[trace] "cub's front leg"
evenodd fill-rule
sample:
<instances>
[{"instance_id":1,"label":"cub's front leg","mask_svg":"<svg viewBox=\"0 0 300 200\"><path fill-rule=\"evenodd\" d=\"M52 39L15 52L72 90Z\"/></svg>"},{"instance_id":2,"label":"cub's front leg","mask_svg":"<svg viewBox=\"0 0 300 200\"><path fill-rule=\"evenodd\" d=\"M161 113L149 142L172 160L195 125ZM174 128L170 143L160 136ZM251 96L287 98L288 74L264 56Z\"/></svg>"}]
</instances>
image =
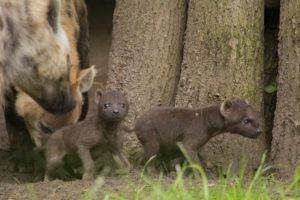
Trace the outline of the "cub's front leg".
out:
<instances>
[{"instance_id":1,"label":"cub's front leg","mask_svg":"<svg viewBox=\"0 0 300 200\"><path fill-rule=\"evenodd\" d=\"M90 180L94 178L94 162L91 156L90 151L89 149L84 146L78 146L77 149L78 154L83 164L84 171L82 180Z\"/></svg>"}]
</instances>

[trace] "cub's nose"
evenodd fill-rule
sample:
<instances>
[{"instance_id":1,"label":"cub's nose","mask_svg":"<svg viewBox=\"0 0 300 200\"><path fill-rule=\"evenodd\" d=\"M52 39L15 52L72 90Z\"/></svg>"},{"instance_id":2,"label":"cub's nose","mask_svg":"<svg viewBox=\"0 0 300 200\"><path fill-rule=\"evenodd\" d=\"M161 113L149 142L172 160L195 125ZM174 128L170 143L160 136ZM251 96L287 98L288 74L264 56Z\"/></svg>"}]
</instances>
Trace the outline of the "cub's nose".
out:
<instances>
[{"instance_id":1,"label":"cub's nose","mask_svg":"<svg viewBox=\"0 0 300 200\"><path fill-rule=\"evenodd\" d=\"M261 134L263 132L259 129L257 129L256 132L257 135Z\"/></svg>"},{"instance_id":2,"label":"cub's nose","mask_svg":"<svg viewBox=\"0 0 300 200\"><path fill-rule=\"evenodd\" d=\"M118 114L119 112L119 110L118 109L114 109L113 112L114 114Z\"/></svg>"}]
</instances>

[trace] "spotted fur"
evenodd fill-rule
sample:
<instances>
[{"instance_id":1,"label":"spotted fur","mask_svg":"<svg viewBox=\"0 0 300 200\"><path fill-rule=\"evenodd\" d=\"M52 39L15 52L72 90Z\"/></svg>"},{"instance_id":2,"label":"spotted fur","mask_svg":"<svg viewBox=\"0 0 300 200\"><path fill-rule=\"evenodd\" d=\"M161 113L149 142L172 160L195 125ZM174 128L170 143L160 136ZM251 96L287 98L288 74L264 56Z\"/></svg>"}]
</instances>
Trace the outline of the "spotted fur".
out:
<instances>
[{"instance_id":1,"label":"spotted fur","mask_svg":"<svg viewBox=\"0 0 300 200\"><path fill-rule=\"evenodd\" d=\"M46 110L53 113L64 113L72 110L75 106L75 102L70 87L76 80L79 69L70 65L88 67L88 62L84 56L78 56L77 47L82 46L81 55L87 54L86 40L87 34L87 30L80 32L80 27L87 23L86 19L81 20L77 13L84 14L86 18L86 8L83 0L42 0L24 0L20 1L0 0L0 65L1 103L3 103L3 90L11 83L20 88L31 97ZM70 73L75 75L70 77Z\"/></svg>"},{"instance_id":2,"label":"spotted fur","mask_svg":"<svg viewBox=\"0 0 300 200\"><path fill-rule=\"evenodd\" d=\"M68 73L70 83L69 83L71 92L70 93L74 99L75 103L75 108L70 111L63 114L53 114L49 112L42 107L32 98L22 90L18 89L18 93L16 103L16 111L24 120L28 131L37 146L41 144L43 138L43 134L48 131L53 131L63 126L74 123L78 120L82 112L82 106L85 100L82 95L83 92L87 92L91 86L95 75L95 71L94 67L86 69L89 65L87 54L88 49L87 36L88 32L87 31L88 27L87 22L87 13L85 4L83 0L63 0L61 3L61 15L60 22L66 34L69 46L69 53L70 69Z\"/></svg>"}]
</instances>

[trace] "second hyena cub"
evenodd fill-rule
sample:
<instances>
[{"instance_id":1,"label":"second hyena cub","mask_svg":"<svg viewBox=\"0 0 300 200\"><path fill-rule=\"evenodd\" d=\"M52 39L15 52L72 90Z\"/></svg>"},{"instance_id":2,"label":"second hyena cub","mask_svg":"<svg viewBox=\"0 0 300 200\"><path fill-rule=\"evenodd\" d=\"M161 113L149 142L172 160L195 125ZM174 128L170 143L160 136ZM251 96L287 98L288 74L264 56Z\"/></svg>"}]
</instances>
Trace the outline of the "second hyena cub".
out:
<instances>
[{"instance_id":1,"label":"second hyena cub","mask_svg":"<svg viewBox=\"0 0 300 200\"><path fill-rule=\"evenodd\" d=\"M46 173L45 180L52 179L56 169L61 166L64 156L68 153L76 151L83 164L84 171L83 174L83 179L90 179L93 177L94 169L94 162L90 153L91 149L100 146L104 147L109 151L110 151L113 157L116 162L122 162L129 167L130 165L127 159L122 152L122 144L121 139L119 136L119 127L122 120L124 119L128 112L128 100L118 91L112 90L102 94L101 90L97 90L95 97L95 101L98 106L98 112L93 116L81 122L63 128L53 133L48 139L44 147L46 158Z\"/></svg>"},{"instance_id":2,"label":"second hyena cub","mask_svg":"<svg viewBox=\"0 0 300 200\"><path fill-rule=\"evenodd\" d=\"M198 109L162 107L154 108L142 115L136 122L134 130L143 147L146 160L158 153L165 161L179 161L178 156L179 151L177 143L181 143L193 163L200 164L200 161L198 157L198 151L208 140L217 135L226 132L238 134L250 138L255 138L262 132L259 128L259 118L256 111L248 104L241 100L232 101L226 100L221 104Z\"/></svg>"}]
</instances>

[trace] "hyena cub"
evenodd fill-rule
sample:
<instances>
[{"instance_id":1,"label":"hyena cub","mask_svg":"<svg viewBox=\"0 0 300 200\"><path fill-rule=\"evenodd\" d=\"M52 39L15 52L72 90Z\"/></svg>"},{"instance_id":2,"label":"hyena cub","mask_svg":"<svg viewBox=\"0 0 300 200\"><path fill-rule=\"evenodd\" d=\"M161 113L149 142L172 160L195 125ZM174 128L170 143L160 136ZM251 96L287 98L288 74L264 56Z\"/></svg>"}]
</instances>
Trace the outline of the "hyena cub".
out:
<instances>
[{"instance_id":1,"label":"hyena cub","mask_svg":"<svg viewBox=\"0 0 300 200\"><path fill-rule=\"evenodd\" d=\"M52 179L56 169L61 166L63 158L66 154L76 151L83 164L84 171L83 174L83 179L92 179L94 172L94 162L90 153L91 149L100 146L107 148L107 151L111 152L113 157L116 162L121 162L129 167L130 165L127 159L122 152L122 141L119 132L119 128L120 124L127 114L128 112L128 100L118 91L112 90L102 94L101 90L97 90L95 94L95 101L98 106L98 112L90 118L83 121L63 128L53 133L48 139L44 147L46 158L46 173L45 180Z\"/></svg>"},{"instance_id":2,"label":"hyena cub","mask_svg":"<svg viewBox=\"0 0 300 200\"><path fill-rule=\"evenodd\" d=\"M202 146L211 138L221 133L228 132L238 134L250 138L255 138L262 132L259 128L259 118L257 112L249 105L242 100L231 101L227 100L220 105L215 105L199 109L160 107L154 108L142 115L136 122L134 130L143 147L145 158L147 160L154 155L157 154L166 161L173 162L172 165L176 164L176 161L179 161L178 156L182 155L178 147L177 142L181 143L192 162L201 165L200 161L198 157L198 149Z\"/></svg>"}]
</instances>

